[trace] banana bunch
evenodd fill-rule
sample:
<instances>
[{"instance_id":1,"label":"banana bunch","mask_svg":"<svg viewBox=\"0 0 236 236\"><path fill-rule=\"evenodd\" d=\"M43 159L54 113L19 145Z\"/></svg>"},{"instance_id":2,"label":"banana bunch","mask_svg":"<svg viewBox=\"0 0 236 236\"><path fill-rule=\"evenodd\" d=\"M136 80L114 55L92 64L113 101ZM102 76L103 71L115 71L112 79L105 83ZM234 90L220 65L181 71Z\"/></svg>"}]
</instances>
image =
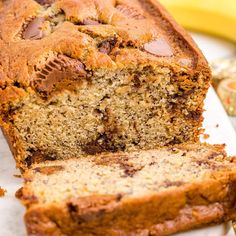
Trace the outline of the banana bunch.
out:
<instances>
[{"instance_id":1,"label":"banana bunch","mask_svg":"<svg viewBox=\"0 0 236 236\"><path fill-rule=\"evenodd\" d=\"M236 0L159 0L169 11L179 23L188 29L202 32L219 36L230 40L236 43Z\"/></svg>"}]
</instances>

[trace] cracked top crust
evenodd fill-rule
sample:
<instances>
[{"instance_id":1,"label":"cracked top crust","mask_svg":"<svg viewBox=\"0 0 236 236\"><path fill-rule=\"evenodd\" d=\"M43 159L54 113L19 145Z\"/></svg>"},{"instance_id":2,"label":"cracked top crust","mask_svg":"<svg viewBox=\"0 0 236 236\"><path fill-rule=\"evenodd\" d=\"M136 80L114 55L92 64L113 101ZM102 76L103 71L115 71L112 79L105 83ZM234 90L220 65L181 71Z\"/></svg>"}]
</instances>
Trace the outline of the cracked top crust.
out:
<instances>
[{"instance_id":1,"label":"cracked top crust","mask_svg":"<svg viewBox=\"0 0 236 236\"><path fill-rule=\"evenodd\" d=\"M161 66L168 66L174 71L184 71L191 74L201 71L209 76L209 71L207 63L199 50L190 37L173 20L156 0L80 0L24 0L18 1L10 0L3 2L0 6L0 54L1 58L0 69L0 100L3 104L16 99L35 90L35 84L40 87L46 86L37 84L37 73L41 70L45 69L45 65L62 57L66 57L72 60L78 60L81 68L80 75L82 70L88 73L95 70L114 70L139 67L143 68L147 65L154 67Z\"/></svg>"}]
</instances>

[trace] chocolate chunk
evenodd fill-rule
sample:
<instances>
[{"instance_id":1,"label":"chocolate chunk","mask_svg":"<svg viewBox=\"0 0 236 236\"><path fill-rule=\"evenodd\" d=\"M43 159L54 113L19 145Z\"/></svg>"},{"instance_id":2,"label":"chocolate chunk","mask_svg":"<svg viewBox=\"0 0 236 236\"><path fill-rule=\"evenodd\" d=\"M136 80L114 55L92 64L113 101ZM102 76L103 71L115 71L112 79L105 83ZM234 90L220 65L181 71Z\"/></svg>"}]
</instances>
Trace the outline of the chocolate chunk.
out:
<instances>
[{"instance_id":1,"label":"chocolate chunk","mask_svg":"<svg viewBox=\"0 0 236 236\"><path fill-rule=\"evenodd\" d=\"M167 41L163 38L158 38L160 39L157 39L148 43L144 44L144 50L154 55L158 56L169 57L173 55L173 53L172 49Z\"/></svg>"},{"instance_id":2,"label":"chocolate chunk","mask_svg":"<svg viewBox=\"0 0 236 236\"><path fill-rule=\"evenodd\" d=\"M71 202L70 202L67 204L69 212L72 213L77 213L78 211L78 206L74 204Z\"/></svg>"},{"instance_id":3,"label":"chocolate chunk","mask_svg":"<svg viewBox=\"0 0 236 236\"><path fill-rule=\"evenodd\" d=\"M13 86L18 87L16 88L21 88L21 84L17 81L14 81Z\"/></svg>"},{"instance_id":4,"label":"chocolate chunk","mask_svg":"<svg viewBox=\"0 0 236 236\"><path fill-rule=\"evenodd\" d=\"M99 21L90 19L87 19L83 20L82 24L85 25L98 25L101 23Z\"/></svg>"},{"instance_id":5,"label":"chocolate chunk","mask_svg":"<svg viewBox=\"0 0 236 236\"><path fill-rule=\"evenodd\" d=\"M57 90L70 89L74 89L74 85L73 82L78 82L81 77L85 77L87 76L87 72L85 71L84 66L79 60L68 57L63 55L60 55L50 61L45 65L43 69L36 73L36 77L32 82L33 86L42 96L47 97L52 91Z\"/></svg>"},{"instance_id":6,"label":"chocolate chunk","mask_svg":"<svg viewBox=\"0 0 236 236\"><path fill-rule=\"evenodd\" d=\"M56 155L54 154L48 155L50 154L45 154L40 151L28 150L31 154L31 156L29 156L24 160L25 164L29 167L33 164L35 163L39 163L43 161L49 160L51 161L56 160Z\"/></svg>"},{"instance_id":7,"label":"chocolate chunk","mask_svg":"<svg viewBox=\"0 0 236 236\"><path fill-rule=\"evenodd\" d=\"M121 201L121 200L123 197L124 196L120 193L119 192L116 196L116 200L117 202Z\"/></svg>"},{"instance_id":8,"label":"chocolate chunk","mask_svg":"<svg viewBox=\"0 0 236 236\"><path fill-rule=\"evenodd\" d=\"M78 224L82 224L85 222L97 221L97 219L101 219L106 211L106 205L107 205L112 201L111 197L106 197L109 199L98 197L97 199L95 196L93 200L85 197L81 197L81 198L74 200L72 198L72 202L68 202L67 205L68 212L73 220L73 222L75 222ZM103 205L104 207L102 208L99 207ZM91 210L85 210L86 208Z\"/></svg>"},{"instance_id":9,"label":"chocolate chunk","mask_svg":"<svg viewBox=\"0 0 236 236\"><path fill-rule=\"evenodd\" d=\"M109 54L116 45L117 43L117 39L113 37L111 38L110 38L101 42L98 46L100 52L105 54Z\"/></svg>"},{"instance_id":10,"label":"chocolate chunk","mask_svg":"<svg viewBox=\"0 0 236 236\"><path fill-rule=\"evenodd\" d=\"M181 142L182 141L177 138L175 136L174 139L168 143L169 145L180 144Z\"/></svg>"},{"instance_id":11,"label":"chocolate chunk","mask_svg":"<svg viewBox=\"0 0 236 236\"><path fill-rule=\"evenodd\" d=\"M156 164L157 163L153 161L149 163L149 166L152 166Z\"/></svg>"},{"instance_id":12,"label":"chocolate chunk","mask_svg":"<svg viewBox=\"0 0 236 236\"><path fill-rule=\"evenodd\" d=\"M101 134L96 140L89 142L86 144L82 145L82 149L86 154L93 155L107 151L111 152L115 152L119 150L118 149L111 141L106 134Z\"/></svg>"},{"instance_id":13,"label":"chocolate chunk","mask_svg":"<svg viewBox=\"0 0 236 236\"><path fill-rule=\"evenodd\" d=\"M121 177L125 177L123 178L129 177L133 177L137 172L141 171L144 167L145 166L138 165L134 165L134 164L129 162L129 157L125 154L117 153L117 149L115 152L116 152L112 157L108 155L108 156L104 153L98 157L93 160L96 164L97 165L110 166L115 165L119 165L120 169L124 170L122 175L121 173Z\"/></svg>"},{"instance_id":14,"label":"chocolate chunk","mask_svg":"<svg viewBox=\"0 0 236 236\"><path fill-rule=\"evenodd\" d=\"M43 36L43 31L42 27L45 20L43 17L36 17L28 24L24 31L22 37L24 38L22 39L27 39L34 40L41 39Z\"/></svg>"},{"instance_id":15,"label":"chocolate chunk","mask_svg":"<svg viewBox=\"0 0 236 236\"><path fill-rule=\"evenodd\" d=\"M62 166L45 166L43 167L38 167L34 168L34 171L37 172L47 175L50 175L55 173L64 169L64 167Z\"/></svg>"},{"instance_id":16,"label":"chocolate chunk","mask_svg":"<svg viewBox=\"0 0 236 236\"><path fill-rule=\"evenodd\" d=\"M134 88L135 88L137 89L141 87L141 80L140 82L139 75L137 74L135 74L132 81L133 83Z\"/></svg>"},{"instance_id":17,"label":"chocolate chunk","mask_svg":"<svg viewBox=\"0 0 236 236\"><path fill-rule=\"evenodd\" d=\"M187 153L185 152L183 152L181 156L186 156Z\"/></svg>"},{"instance_id":18,"label":"chocolate chunk","mask_svg":"<svg viewBox=\"0 0 236 236\"><path fill-rule=\"evenodd\" d=\"M137 19L137 20L146 18L140 13L138 9L125 5L120 5L122 4L116 6L117 11L118 10L123 14L130 18Z\"/></svg>"},{"instance_id":19,"label":"chocolate chunk","mask_svg":"<svg viewBox=\"0 0 236 236\"><path fill-rule=\"evenodd\" d=\"M196 120L196 121L200 120L201 116L201 111L189 111L189 112L186 116L185 115L186 119Z\"/></svg>"},{"instance_id":20,"label":"chocolate chunk","mask_svg":"<svg viewBox=\"0 0 236 236\"><path fill-rule=\"evenodd\" d=\"M41 5L50 5L56 1L54 0L34 0Z\"/></svg>"},{"instance_id":21,"label":"chocolate chunk","mask_svg":"<svg viewBox=\"0 0 236 236\"><path fill-rule=\"evenodd\" d=\"M103 152L104 150L105 152L105 147L103 147L103 145L98 142L95 140L96 141L88 142L90 143L84 145L81 147L84 153L85 152L86 154L93 155Z\"/></svg>"}]
</instances>

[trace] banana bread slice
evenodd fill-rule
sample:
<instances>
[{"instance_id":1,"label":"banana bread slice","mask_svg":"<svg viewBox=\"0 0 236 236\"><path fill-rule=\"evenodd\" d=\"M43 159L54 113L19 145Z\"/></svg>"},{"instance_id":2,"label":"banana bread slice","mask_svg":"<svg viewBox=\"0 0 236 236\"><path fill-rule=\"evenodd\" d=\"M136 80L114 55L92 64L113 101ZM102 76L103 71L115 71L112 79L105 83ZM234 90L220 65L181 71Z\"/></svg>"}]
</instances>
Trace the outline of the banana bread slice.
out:
<instances>
[{"instance_id":1,"label":"banana bread slice","mask_svg":"<svg viewBox=\"0 0 236 236\"><path fill-rule=\"evenodd\" d=\"M76 159L53 161L32 165L30 169L24 173L26 182L24 187L16 194L28 208L25 217L25 222L29 235L39 236L56 235L80 236L92 235L103 236L166 235L228 220L235 218L236 188L236 166L232 159L227 158L222 146L213 146L202 144L189 144L155 150L142 151L129 153L122 152L118 153L102 154Z\"/></svg>"},{"instance_id":2,"label":"banana bread slice","mask_svg":"<svg viewBox=\"0 0 236 236\"><path fill-rule=\"evenodd\" d=\"M133 151L143 149L153 149L160 146L198 140L202 119L203 102L209 85L210 73L207 62L190 37L173 20L156 0L66 0L44 1L23 0L19 1L9 0L2 2L0 12L0 123L9 141L18 166L23 168L39 161L61 159L67 156L79 157L83 154L94 154L106 151Z\"/></svg>"}]
</instances>

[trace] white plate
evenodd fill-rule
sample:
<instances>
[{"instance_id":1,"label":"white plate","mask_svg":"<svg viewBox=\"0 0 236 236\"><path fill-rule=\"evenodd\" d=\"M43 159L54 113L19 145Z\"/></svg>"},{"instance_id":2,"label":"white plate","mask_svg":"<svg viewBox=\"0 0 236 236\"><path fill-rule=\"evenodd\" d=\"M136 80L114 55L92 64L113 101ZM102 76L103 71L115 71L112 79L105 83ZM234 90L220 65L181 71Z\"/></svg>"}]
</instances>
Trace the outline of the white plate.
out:
<instances>
[{"instance_id":1,"label":"white plate","mask_svg":"<svg viewBox=\"0 0 236 236\"><path fill-rule=\"evenodd\" d=\"M0 198L0 236L25 236L26 234L23 221L24 208L14 196L16 190L20 188L22 184L22 180L13 176L15 174L20 174L15 168L15 163L4 138L0 131L0 156L1 160L0 171L0 186L7 189L6 197ZM234 147L236 147L236 135L228 118L221 104L213 90L214 89L210 89L205 104L206 108L204 126L206 130L206 133L210 135L209 140L203 140L212 143L227 143L227 152L231 155L236 155L236 151ZM191 231L179 234L177 236L222 236L228 233L228 236L234 236L232 229L229 233L229 224L223 224L218 226L208 227L203 229ZM222 50L221 45L212 45L211 40L202 38L197 36L197 39L203 46L210 45L202 50L206 49L205 54L212 59L211 49L214 52L214 56L217 57L231 53L231 50Z\"/></svg>"}]
</instances>

